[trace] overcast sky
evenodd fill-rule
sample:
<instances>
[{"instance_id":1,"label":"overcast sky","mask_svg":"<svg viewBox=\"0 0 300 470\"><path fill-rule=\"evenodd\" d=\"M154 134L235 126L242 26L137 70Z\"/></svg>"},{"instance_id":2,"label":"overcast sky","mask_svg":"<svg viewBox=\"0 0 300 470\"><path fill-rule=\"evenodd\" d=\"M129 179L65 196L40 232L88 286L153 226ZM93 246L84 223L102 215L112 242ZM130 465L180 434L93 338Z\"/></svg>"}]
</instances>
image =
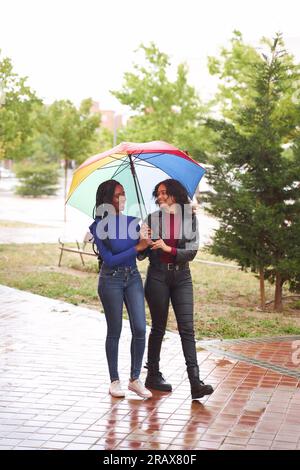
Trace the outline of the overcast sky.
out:
<instances>
[{"instance_id":1,"label":"overcast sky","mask_svg":"<svg viewBox=\"0 0 300 470\"><path fill-rule=\"evenodd\" d=\"M241 30L246 41L256 44L262 36L272 37L277 31L282 32L288 49L300 60L300 0L118 0L0 0L0 47L3 56L8 56L12 59L16 72L29 77L28 82L47 103L60 99L70 99L76 103L87 96L99 101L102 108L122 109L116 100L110 96L109 90L120 88L124 72L130 69L135 56L134 51L141 42L147 44L153 40L161 50L169 54L174 65L185 60L189 66L191 83L197 87L205 99L212 91L212 82L206 71L207 55L217 55L219 50L230 38L234 29Z\"/></svg>"}]
</instances>

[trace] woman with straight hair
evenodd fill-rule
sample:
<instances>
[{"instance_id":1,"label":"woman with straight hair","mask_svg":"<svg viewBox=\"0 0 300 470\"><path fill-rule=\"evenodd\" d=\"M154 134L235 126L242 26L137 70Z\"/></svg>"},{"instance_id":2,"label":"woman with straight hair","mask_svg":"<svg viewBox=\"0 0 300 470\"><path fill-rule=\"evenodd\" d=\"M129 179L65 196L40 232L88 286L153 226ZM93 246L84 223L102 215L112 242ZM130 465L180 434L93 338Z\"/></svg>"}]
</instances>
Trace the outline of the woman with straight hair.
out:
<instances>
[{"instance_id":1,"label":"woman with straight hair","mask_svg":"<svg viewBox=\"0 0 300 470\"><path fill-rule=\"evenodd\" d=\"M99 276L98 293L103 306L107 325L107 334L105 346L111 384L108 390L113 397L124 397L125 393L121 387L118 369L118 353L119 341L122 328L122 321L123 305L126 304L132 334L131 349L131 368L128 389L145 398L151 398L152 394L139 379L145 346L146 323L143 285L140 274L136 265L136 257L139 251L145 250L151 241L140 238L138 220L133 217L123 215L126 198L123 186L115 180L108 180L99 185L96 195L96 217L90 229L103 262Z\"/></svg>"}]
</instances>

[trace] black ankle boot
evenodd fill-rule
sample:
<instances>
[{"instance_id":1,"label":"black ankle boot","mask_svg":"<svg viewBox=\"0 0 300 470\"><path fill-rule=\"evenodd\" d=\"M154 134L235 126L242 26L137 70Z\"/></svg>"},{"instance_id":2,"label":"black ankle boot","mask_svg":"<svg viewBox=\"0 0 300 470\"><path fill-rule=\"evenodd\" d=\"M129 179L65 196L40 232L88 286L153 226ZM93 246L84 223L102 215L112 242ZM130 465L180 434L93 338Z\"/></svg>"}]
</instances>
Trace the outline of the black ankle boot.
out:
<instances>
[{"instance_id":1,"label":"black ankle boot","mask_svg":"<svg viewBox=\"0 0 300 470\"><path fill-rule=\"evenodd\" d=\"M191 392L192 400L196 400L202 398L203 396L212 394L214 390L212 386L210 385L205 384L204 382L199 379L199 368L200 367L196 366L187 369L188 375L190 382L191 388Z\"/></svg>"},{"instance_id":2,"label":"black ankle boot","mask_svg":"<svg viewBox=\"0 0 300 470\"><path fill-rule=\"evenodd\" d=\"M192 400L196 400L202 398L203 396L212 394L214 390L212 386L204 383L203 381L199 380L198 383L191 384L191 392Z\"/></svg>"},{"instance_id":3,"label":"black ankle boot","mask_svg":"<svg viewBox=\"0 0 300 470\"><path fill-rule=\"evenodd\" d=\"M166 382L162 374L159 370L159 366L147 365L145 366L148 370L147 376L145 382L145 386L152 389L161 391L170 392L172 391L172 385Z\"/></svg>"}]
</instances>

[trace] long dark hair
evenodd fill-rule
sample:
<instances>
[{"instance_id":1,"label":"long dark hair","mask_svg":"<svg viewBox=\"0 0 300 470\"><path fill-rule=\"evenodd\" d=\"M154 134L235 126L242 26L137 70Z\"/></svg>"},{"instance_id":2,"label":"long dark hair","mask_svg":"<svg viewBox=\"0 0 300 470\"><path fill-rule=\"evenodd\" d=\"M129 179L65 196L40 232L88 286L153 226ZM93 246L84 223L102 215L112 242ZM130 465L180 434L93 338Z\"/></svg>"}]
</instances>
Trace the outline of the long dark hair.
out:
<instances>
[{"instance_id":1,"label":"long dark hair","mask_svg":"<svg viewBox=\"0 0 300 470\"><path fill-rule=\"evenodd\" d=\"M102 214L98 214L100 207L106 204L112 204L114 195L115 189L117 185L123 186L117 181L112 179L110 180L105 181L99 185L96 194L96 201L95 206L93 212L93 217L95 220L95 216L99 216L103 219L107 214L107 212Z\"/></svg>"},{"instance_id":2,"label":"long dark hair","mask_svg":"<svg viewBox=\"0 0 300 470\"><path fill-rule=\"evenodd\" d=\"M187 191L185 188L178 180L174 179L166 179L166 180L159 182L155 187L152 194L155 199L156 203L157 204L158 204L157 200L158 190L159 186L163 184L166 188L167 195L169 196L173 196L175 200L176 203L181 205L182 206L186 204L190 204L191 202L188 195Z\"/></svg>"}]
</instances>

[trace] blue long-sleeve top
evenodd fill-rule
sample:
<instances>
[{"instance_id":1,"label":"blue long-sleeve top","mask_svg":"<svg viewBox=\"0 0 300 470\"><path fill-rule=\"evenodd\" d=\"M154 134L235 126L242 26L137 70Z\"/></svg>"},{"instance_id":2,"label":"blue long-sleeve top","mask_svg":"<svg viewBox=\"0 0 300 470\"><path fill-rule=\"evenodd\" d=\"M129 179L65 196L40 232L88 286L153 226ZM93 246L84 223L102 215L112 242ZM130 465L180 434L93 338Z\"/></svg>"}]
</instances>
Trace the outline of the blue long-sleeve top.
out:
<instances>
[{"instance_id":1,"label":"blue long-sleeve top","mask_svg":"<svg viewBox=\"0 0 300 470\"><path fill-rule=\"evenodd\" d=\"M136 260L137 252L135 247L139 241L139 234L140 228L137 218L121 214L117 215L109 215L103 219L96 217L96 218L89 228L94 238L98 250L103 260L104 264L110 267L122 267L126 266L131 267L136 267Z\"/></svg>"}]
</instances>

